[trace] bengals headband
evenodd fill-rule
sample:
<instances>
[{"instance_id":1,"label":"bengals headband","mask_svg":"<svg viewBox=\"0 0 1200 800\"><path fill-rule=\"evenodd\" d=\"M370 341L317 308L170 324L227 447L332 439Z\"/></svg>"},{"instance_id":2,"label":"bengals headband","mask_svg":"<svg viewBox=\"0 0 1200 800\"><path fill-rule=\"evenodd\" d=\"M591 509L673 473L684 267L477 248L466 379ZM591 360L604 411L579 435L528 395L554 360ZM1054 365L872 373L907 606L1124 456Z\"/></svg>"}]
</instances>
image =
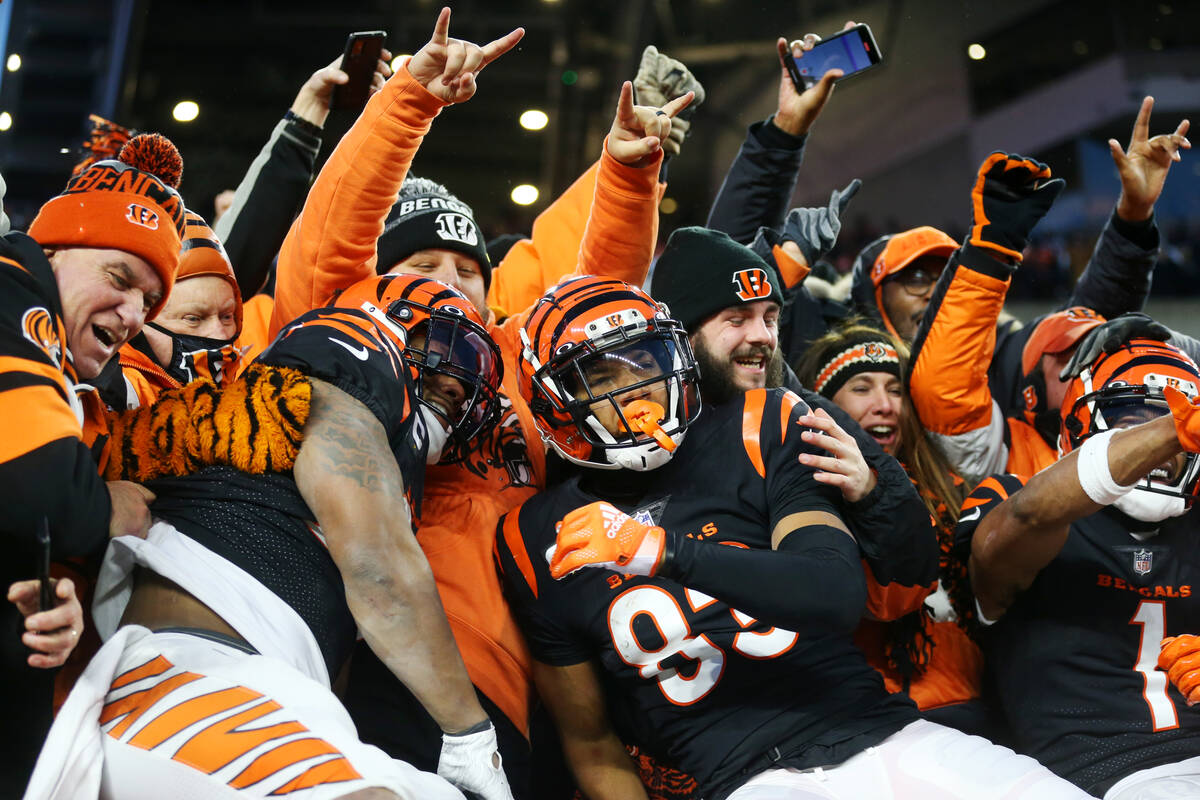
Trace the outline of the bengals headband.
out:
<instances>
[{"instance_id":1,"label":"bengals headband","mask_svg":"<svg viewBox=\"0 0 1200 800\"><path fill-rule=\"evenodd\" d=\"M873 338L868 340L855 342L836 353L819 372L815 381L814 391L830 399L854 376L868 372L884 372L900 378L900 364L898 355L894 347L883 341Z\"/></svg>"}]
</instances>

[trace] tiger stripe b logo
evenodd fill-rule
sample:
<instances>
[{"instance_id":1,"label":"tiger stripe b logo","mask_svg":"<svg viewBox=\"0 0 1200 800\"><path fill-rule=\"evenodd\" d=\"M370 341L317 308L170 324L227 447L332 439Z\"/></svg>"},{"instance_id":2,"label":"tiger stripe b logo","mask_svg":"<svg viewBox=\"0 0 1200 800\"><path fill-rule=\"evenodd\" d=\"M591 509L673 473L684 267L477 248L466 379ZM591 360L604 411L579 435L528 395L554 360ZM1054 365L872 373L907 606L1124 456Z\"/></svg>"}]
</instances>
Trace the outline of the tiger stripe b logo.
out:
<instances>
[{"instance_id":1,"label":"tiger stripe b logo","mask_svg":"<svg viewBox=\"0 0 1200 800\"><path fill-rule=\"evenodd\" d=\"M769 297L773 291L766 272L760 268L748 268L734 273L732 280L738 297L744 302L763 299Z\"/></svg>"}]
</instances>

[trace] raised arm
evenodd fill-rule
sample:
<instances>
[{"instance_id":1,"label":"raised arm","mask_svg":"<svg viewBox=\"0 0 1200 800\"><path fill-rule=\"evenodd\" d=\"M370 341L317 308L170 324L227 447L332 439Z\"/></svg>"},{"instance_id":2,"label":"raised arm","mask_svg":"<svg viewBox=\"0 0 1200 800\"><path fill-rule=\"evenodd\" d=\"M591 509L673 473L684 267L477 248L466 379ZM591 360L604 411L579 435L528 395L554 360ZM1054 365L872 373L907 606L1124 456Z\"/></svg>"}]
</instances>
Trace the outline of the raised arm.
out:
<instances>
[{"instance_id":1,"label":"raised arm","mask_svg":"<svg viewBox=\"0 0 1200 800\"><path fill-rule=\"evenodd\" d=\"M788 44L784 38L777 39L776 47L779 63L779 82L777 112L765 121L751 125L746 139L730 167L713 203L705 226L728 233L736 241L748 245L760 227L780 229L796 184L807 134L831 96L836 78L843 73L839 70L831 70L814 86L803 92L798 92L784 65L784 60L810 50L820 37L808 33L804 38Z\"/></svg>"},{"instance_id":2,"label":"raised arm","mask_svg":"<svg viewBox=\"0 0 1200 800\"><path fill-rule=\"evenodd\" d=\"M1191 147L1186 135L1190 125L1188 120L1181 121L1173 133L1149 136L1150 116L1154 101L1149 95L1142 101L1126 151L1112 138L1108 143L1121 183L1121 191L1114 211L1101 233L1087 267L1081 275L1067 304L1089 307L1109 319L1126 312L1141 310L1149 293L1152 271L1158 256L1160 237L1154 218L1154 207L1162 192L1171 164L1181 160L1180 151Z\"/></svg>"},{"instance_id":3,"label":"raised arm","mask_svg":"<svg viewBox=\"0 0 1200 800\"><path fill-rule=\"evenodd\" d=\"M974 593L985 618L994 621L1005 613L1020 592L1028 588L1040 572L1058 555L1065 543L1072 522L1104 508L1084 490L1080 475L1095 471L1079 460L1104 456L1110 482L1127 492L1135 482L1182 451L1173 416L1167 415L1130 428L1096 435L1088 441L1097 443L1077 450L1037 474L981 520L973 536L968 564ZM1103 437L1110 437L1106 450L1093 451Z\"/></svg>"},{"instance_id":4,"label":"raised arm","mask_svg":"<svg viewBox=\"0 0 1200 800\"><path fill-rule=\"evenodd\" d=\"M518 42L525 32L520 28L483 46L449 37L450 9L441 10L432 38L368 102L366 108L326 162L285 240L278 265L275 307L271 324L272 337L296 316L326 303L335 292L375 273L376 243L421 141L443 106L468 100L476 92L475 75Z\"/></svg>"}]
</instances>

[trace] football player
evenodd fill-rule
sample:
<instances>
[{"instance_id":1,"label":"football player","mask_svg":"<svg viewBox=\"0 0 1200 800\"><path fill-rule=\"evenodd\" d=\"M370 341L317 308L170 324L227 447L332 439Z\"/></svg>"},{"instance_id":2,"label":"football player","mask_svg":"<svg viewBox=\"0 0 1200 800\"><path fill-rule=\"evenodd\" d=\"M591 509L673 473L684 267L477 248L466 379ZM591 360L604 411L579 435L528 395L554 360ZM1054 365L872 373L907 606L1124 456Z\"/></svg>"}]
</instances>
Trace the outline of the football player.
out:
<instances>
[{"instance_id":1,"label":"football player","mask_svg":"<svg viewBox=\"0 0 1200 800\"><path fill-rule=\"evenodd\" d=\"M240 381L311 388L311 404L291 470L238 469L218 462L189 475L153 480L158 520L146 538L115 539L98 581L95 615L102 636L110 636L60 715L34 777L36 798L103 786L110 797L157 796L168 780L180 795L338 797L371 787L390 790L390 797L456 797L449 783L360 743L348 716L328 688L354 646L357 631L416 696L445 732L438 772L453 784L495 800L511 798L496 751L495 731L478 702L452 637L427 564L412 532L426 460L436 461L447 443L463 447L495 423L502 366L499 355L467 297L442 283L417 276L385 276L349 288L333 306L301 315L256 361ZM279 447L279 434L249 400L229 424L252 439L235 438L230 446L259 454ZM80 733L104 754L90 771L75 772L79 759L54 762Z\"/></svg>"},{"instance_id":2,"label":"football player","mask_svg":"<svg viewBox=\"0 0 1200 800\"><path fill-rule=\"evenodd\" d=\"M561 456L584 468L579 475L523 503L497 526L497 554L514 609L531 646L537 688L559 727L565 754L585 795L594 800L645 796L622 739L693 776L705 798L1020 797L1085 797L1029 758L919 718L911 700L888 692L850 639L863 613L867 593L858 547L838 513L837 490L817 482L804 457L815 453L815 433L799 423L809 409L799 397L783 390L753 389L701 412L695 363L684 327L641 290L617 281L582 276L549 290L524 322L520 385L544 438Z\"/></svg>"},{"instance_id":3,"label":"football player","mask_svg":"<svg viewBox=\"0 0 1200 800\"><path fill-rule=\"evenodd\" d=\"M1061 412L1061 460L1027 480L1014 474L988 477L966 500L956 534L969 565L980 621L990 624L982 644L1001 704L1014 733L1016 746L1093 795L1107 800L1200 795L1200 717L1155 666L1163 637L1195 632L1200 624L1200 602L1192 583L1200 573L1200 546L1191 505L1200 472L1196 439L1186 431L1195 424L1200 375L1194 362L1171 344L1137 338L1111 353L1103 353L1068 385Z\"/></svg>"}]
</instances>

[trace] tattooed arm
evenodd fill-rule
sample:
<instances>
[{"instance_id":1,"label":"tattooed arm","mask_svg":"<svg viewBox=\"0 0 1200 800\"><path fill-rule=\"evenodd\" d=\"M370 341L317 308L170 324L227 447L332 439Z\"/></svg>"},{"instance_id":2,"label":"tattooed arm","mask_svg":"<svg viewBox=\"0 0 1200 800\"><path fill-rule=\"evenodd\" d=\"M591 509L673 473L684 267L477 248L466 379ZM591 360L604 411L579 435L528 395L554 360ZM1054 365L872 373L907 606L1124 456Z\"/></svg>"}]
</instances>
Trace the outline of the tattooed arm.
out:
<instances>
[{"instance_id":1,"label":"tattooed arm","mask_svg":"<svg viewBox=\"0 0 1200 800\"><path fill-rule=\"evenodd\" d=\"M378 657L412 692L446 733L458 733L486 720L448 626L430 568L413 534L402 475L390 450L382 423L361 403L332 385L314 379L310 412L303 444L295 461L294 476L302 496L315 515L345 583L348 604L364 638Z\"/></svg>"}]
</instances>

